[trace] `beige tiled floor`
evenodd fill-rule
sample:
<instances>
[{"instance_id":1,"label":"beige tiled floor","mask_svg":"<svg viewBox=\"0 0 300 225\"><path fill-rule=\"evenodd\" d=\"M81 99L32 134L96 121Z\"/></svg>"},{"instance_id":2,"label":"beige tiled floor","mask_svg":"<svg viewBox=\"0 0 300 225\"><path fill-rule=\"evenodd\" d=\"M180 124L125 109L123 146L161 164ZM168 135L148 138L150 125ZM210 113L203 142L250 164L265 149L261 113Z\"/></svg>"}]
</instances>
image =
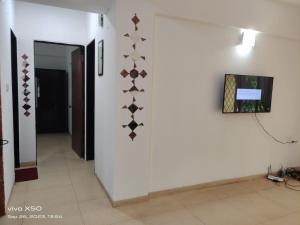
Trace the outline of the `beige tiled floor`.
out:
<instances>
[{"instance_id":1,"label":"beige tiled floor","mask_svg":"<svg viewBox=\"0 0 300 225\"><path fill-rule=\"evenodd\" d=\"M9 215L60 215L63 219L9 219L5 217L0 218L0 225L20 224L29 225L136 225L300 225L300 192L291 191L281 186L275 185L263 179L259 179L240 183L199 190L190 191L154 198L146 202L132 204L113 209L94 175L94 162L87 162L79 159L70 147L70 138L65 135L46 135L38 137L38 148L39 180L15 184L9 206L42 206L43 210L39 212L8 212Z\"/></svg>"}]
</instances>

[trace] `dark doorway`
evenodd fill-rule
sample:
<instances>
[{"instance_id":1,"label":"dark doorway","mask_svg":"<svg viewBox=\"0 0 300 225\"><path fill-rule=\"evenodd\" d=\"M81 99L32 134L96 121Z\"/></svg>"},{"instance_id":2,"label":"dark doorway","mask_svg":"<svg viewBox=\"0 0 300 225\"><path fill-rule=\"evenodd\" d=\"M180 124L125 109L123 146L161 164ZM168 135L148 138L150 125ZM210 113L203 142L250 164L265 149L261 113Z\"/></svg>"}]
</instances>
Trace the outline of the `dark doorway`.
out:
<instances>
[{"instance_id":1,"label":"dark doorway","mask_svg":"<svg viewBox=\"0 0 300 225\"><path fill-rule=\"evenodd\" d=\"M68 80L66 71L62 70L42 69L36 69L35 72L37 87L37 91L36 114L36 125L37 133L64 133L68 132Z\"/></svg>"},{"instance_id":2,"label":"dark doorway","mask_svg":"<svg viewBox=\"0 0 300 225\"><path fill-rule=\"evenodd\" d=\"M64 136L64 141L68 142L67 139L70 138L70 147L82 158L84 157L85 145L85 75L84 70L85 66L84 57L85 50L84 46L78 45L57 43L41 41L34 41L35 51L35 77L36 109L36 120L37 142L43 147L43 140L49 140L53 137Z\"/></svg>"},{"instance_id":3,"label":"dark doorway","mask_svg":"<svg viewBox=\"0 0 300 225\"><path fill-rule=\"evenodd\" d=\"M87 106L86 127L86 159L89 160L94 160L94 126L95 120L94 116L95 112L95 62L95 40L93 40L87 47L87 62L86 69L87 95L86 102Z\"/></svg>"},{"instance_id":4,"label":"dark doorway","mask_svg":"<svg viewBox=\"0 0 300 225\"><path fill-rule=\"evenodd\" d=\"M11 73L12 79L12 92L13 112L13 122L14 142L14 150L15 164L15 168L19 168L20 166L19 151L19 112L18 91L18 79L17 58L17 39L13 31L11 29L11 65L12 75Z\"/></svg>"},{"instance_id":5,"label":"dark doorway","mask_svg":"<svg viewBox=\"0 0 300 225\"><path fill-rule=\"evenodd\" d=\"M80 157L84 157L84 147L85 119L85 107L84 100L85 96L84 69L84 48L80 48L72 52L72 148Z\"/></svg>"}]
</instances>

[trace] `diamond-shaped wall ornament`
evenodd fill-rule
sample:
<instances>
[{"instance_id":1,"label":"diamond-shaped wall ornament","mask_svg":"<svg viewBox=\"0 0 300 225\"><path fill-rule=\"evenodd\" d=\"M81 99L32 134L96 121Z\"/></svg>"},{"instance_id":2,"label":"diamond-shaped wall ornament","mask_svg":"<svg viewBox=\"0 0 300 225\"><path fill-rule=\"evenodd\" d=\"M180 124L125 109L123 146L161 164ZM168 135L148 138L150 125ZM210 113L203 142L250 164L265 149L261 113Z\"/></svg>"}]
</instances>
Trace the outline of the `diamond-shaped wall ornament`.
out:
<instances>
[{"instance_id":1,"label":"diamond-shaped wall ornament","mask_svg":"<svg viewBox=\"0 0 300 225\"><path fill-rule=\"evenodd\" d=\"M23 74L27 74L29 72L26 68L22 70Z\"/></svg>"},{"instance_id":2,"label":"diamond-shaped wall ornament","mask_svg":"<svg viewBox=\"0 0 300 225\"><path fill-rule=\"evenodd\" d=\"M30 80L30 77L26 76L28 75L26 74L23 79L24 82L26 82Z\"/></svg>"},{"instance_id":3,"label":"diamond-shaped wall ornament","mask_svg":"<svg viewBox=\"0 0 300 225\"><path fill-rule=\"evenodd\" d=\"M138 106L134 105L136 104L131 104L128 108L131 113L133 114L138 110Z\"/></svg>"},{"instance_id":4,"label":"diamond-shaped wall ornament","mask_svg":"<svg viewBox=\"0 0 300 225\"><path fill-rule=\"evenodd\" d=\"M31 100L27 97L26 97L23 99L25 103L27 103Z\"/></svg>"},{"instance_id":5,"label":"diamond-shaped wall ornament","mask_svg":"<svg viewBox=\"0 0 300 225\"><path fill-rule=\"evenodd\" d=\"M138 127L138 123L137 125L136 121L132 120L128 125L129 128L133 131Z\"/></svg>"},{"instance_id":6,"label":"diamond-shaped wall ornament","mask_svg":"<svg viewBox=\"0 0 300 225\"><path fill-rule=\"evenodd\" d=\"M132 140L133 141L136 136L137 136L135 132L131 132L129 135L129 136Z\"/></svg>"},{"instance_id":7,"label":"diamond-shaped wall ornament","mask_svg":"<svg viewBox=\"0 0 300 225\"><path fill-rule=\"evenodd\" d=\"M28 58L29 57L25 54L24 53L21 57L24 59L22 60L27 60Z\"/></svg>"},{"instance_id":8,"label":"diamond-shaped wall ornament","mask_svg":"<svg viewBox=\"0 0 300 225\"><path fill-rule=\"evenodd\" d=\"M136 13L132 19L132 21L136 26L140 21L140 20L137 16L137 15Z\"/></svg>"},{"instance_id":9,"label":"diamond-shaped wall ornament","mask_svg":"<svg viewBox=\"0 0 300 225\"><path fill-rule=\"evenodd\" d=\"M27 60L28 60L29 57L25 54L24 54L20 57L23 59L22 64L23 69L22 72L24 76L23 75L22 81L23 79L23 83L22 85L24 89L23 94L25 96L23 100L25 104L23 105L23 109L25 110L24 114L26 117L30 116L30 114L29 110L31 109L31 105L29 104L30 100L30 98L28 97L31 93L28 89L29 86L28 81L30 80L29 71L30 73L29 67L30 65Z\"/></svg>"},{"instance_id":10,"label":"diamond-shaped wall ornament","mask_svg":"<svg viewBox=\"0 0 300 225\"><path fill-rule=\"evenodd\" d=\"M23 108L27 111L31 108L31 106L27 104L26 104L22 106L24 107Z\"/></svg>"},{"instance_id":11,"label":"diamond-shaped wall ornament","mask_svg":"<svg viewBox=\"0 0 300 225\"><path fill-rule=\"evenodd\" d=\"M131 105L127 107L126 105L122 107L124 108L122 109L128 109L131 113L133 117L134 115L134 114L137 110L141 110L139 111L143 110L143 107L139 107L134 103L131 104Z\"/></svg>"},{"instance_id":12,"label":"diamond-shaped wall ornament","mask_svg":"<svg viewBox=\"0 0 300 225\"><path fill-rule=\"evenodd\" d=\"M144 79L147 75L147 72L144 70L142 70L140 74Z\"/></svg>"},{"instance_id":13,"label":"diamond-shaped wall ornament","mask_svg":"<svg viewBox=\"0 0 300 225\"><path fill-rule=\"evenodd\" d=\"M131 68L123 69L120 73L123 78L127 79L131 79L132 86L128 89L123 91L124 94L131 94L132 98L132 102L128 105L124 105L122 108L128 110L131 114L131 121L126 125L122 125L123 128L130 128L131 131L129 136L133 142L137 135L136 130L139 126L140 127L145 125L142 123L138 123L135 119L135 112L143 110L143 107L138 106L136 103L136 99L139 94L145 91L143 88L138 87L135 81L137 79L140 77L144 78L147 76L147 72L143 69L138 68L138 63L140 59L146 60L145 56L141 55L138 49L140 43L146 41L146 38L142 37L137 26L140 22L140 18L135 14L131 19L134 25L133 31L125 34L124 37L129 38L132 42L131 46L133 50L131 53L123 55L125 60L131 60L133 67Z\"/></svg>"},{"instance_id":14,"label":"diamond-shaped wall ornament","mask_svg":"<svg viewBox=\"0 0 300 225\"><path fill-rule=\"evenodd\" d=\"M25 83L22 85L25 89L28 88L29 85L26 83Z\"/></svg>"},{"instance_id":15,"label":"diamond-shaped wall ornament","mask_svg":"<svg viewBox=\"0 0 300 225\"><path fill-rule=\"evenodd\" d=\"M130 74L126 71L128 70L123 69L125 70L121 70L123 71L120 73L124 78L128 76Z\"/></svg>"}]
</instances>

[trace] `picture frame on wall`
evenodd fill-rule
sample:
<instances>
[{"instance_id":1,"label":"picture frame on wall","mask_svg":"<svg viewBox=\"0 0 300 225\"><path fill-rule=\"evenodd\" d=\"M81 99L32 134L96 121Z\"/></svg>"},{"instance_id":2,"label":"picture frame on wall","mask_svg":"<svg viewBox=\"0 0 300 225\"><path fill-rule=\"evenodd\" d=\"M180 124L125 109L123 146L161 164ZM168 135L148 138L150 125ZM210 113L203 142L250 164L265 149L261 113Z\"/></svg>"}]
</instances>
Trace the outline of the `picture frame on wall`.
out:
<instances>
[{"instance_id":1,"label":"picture frame on wall","mask_svg":"<svg viewBox=\"0 0 300 225\"><path fill-rule=\"evenodd\" d=\"M99 76L103 76L104 68L104 40L102 40L98 42L98 74Z\"/></svg>"}]
</instances>

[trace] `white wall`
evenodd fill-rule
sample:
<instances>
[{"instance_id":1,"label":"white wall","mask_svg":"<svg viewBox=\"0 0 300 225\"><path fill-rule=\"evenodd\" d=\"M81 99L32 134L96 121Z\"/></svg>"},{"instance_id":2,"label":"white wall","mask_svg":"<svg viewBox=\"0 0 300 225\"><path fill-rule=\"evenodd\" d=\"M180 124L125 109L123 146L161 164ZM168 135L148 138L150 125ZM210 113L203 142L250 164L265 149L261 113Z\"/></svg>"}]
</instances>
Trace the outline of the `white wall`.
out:
<instances>
[{"instance_id":1,"label":"white wall","mask_svg":"<svg viewBox=\"0 0 300 225\"><path fill-rule=\"evenodd\" d=\"M118 134L116 153L115 157L116 161L114 195L114 200L119 200L132 198L147 195L149 191L150 167L150 149L151 127L151 107L152 81L153 75L152 71L153 59L153 42L154 10L153 6L146 1L134 0L127 1L117 0L117 7L118 31L117 42L118 40L117 68L116 75L118 79L118 85L117 89L118 99L117 107L118 111L118 120L117 124ZM131 120L131 115L128 110L121 109L125 105L129 106L132 102L132 96L129 94L124 94L123 90L129 89L132 85L130 77L124 79L119 73L124 69L130 71L133 67L133 63L129 58L125 59L123 55L129 54L133 51L132 42L129 38L123 37L127 33L132 33L134 30L134 25L131 20L136 13L140 20L138 26L140 35L148 40L137 44L137 48L141 55L146 57L146 61L140 60L137 63L137 69L141 71L143 68L149 75L144 78L139 77L136 81L139 89L145 89L145 93L141 93L136 96L137 104L145 109L135 112L135 120L139 123L143 123L144 127L138 127L135 131L137 136L133 142L129 136L131 130L128 128L122 128L122 125L129 124Z\"/></svg>"},{"instance_id":2,"label":"white wall","mask_svg":"<svg viewBox=\"0 0 300 225\"><path fill-rule=\"evenodd\" d=\"M117 39L116 14L116 10L115 1L113 1L112 7L104 17L104 25L103 29L99 29L96 40L96 46L97 46L100 40L104 39L104 75L100 77L98 75L98 67L96 63L95 95L95 170L96 174L99 178L112 198L114 199L115 176L114 172L117 165L115 159L116 144L118 140L116 135L119 124L117 124L117 100L118 80L116 68ZM96 62L98 62L98 48L96 47Z\"/></svg>"},{"instance_id":3,"label":"white wall","mask_svg":"<svg viewBox=\"0 0 300 225\"><path fill-rule=\"evenodd\" d=\"M296 103L299 92L297 88L299 68L300 52L299 46L300 32L297 22L300 18L300 9L267 0L243 1L231 0L226 2L202 0L175 1L137 0L117 0L117 51L118 101L117 146L115 151L113 199L117 201L146 195L150 192L213 181L258 174L266 172L266 168L271 162L275 167L281 164L286 165L300 165L300 155L296 150L299 145L280 146L274 143L259 128L251 115L222 115L221 107L224 73L257 74L275 76L273 108L271 114L261 115L262 122L277 136L284 138L298 138L299 125L297 115L300 105ZM143 111L136 113L137 120L143 122L146 126L137 128L137 136L134 143L128 138L129 130L120 127L130 120L130 115L120 108L132 101L121 91L130 86L130 81L118 76L121 70L130 68L131 63L122 56L132 50L130 39L124 38L125 33L132 32L133 26L131 19L136 12L140 19L139 29L147 41L138 45L139 52L146 57L146 61L139 64L139 68L145 68L148 73L148 78L138 80L138 85L146 90L145 94L139 95L137 99L139 104L144 107ZM248 56L240 56L236 49L241 37L240 28L253 28L263 32L259 37L254 51Z\"/></svg>"},{"instance_id":4,"label":"white wall","mask_svg":"<svg viewBox=\"0 0 300 225\"><path fill-rule=\"evenodd\" d=\"M11 50L10 33L10 29L14 27L14 2L9 0L0 1L0 66L1 82L2 122L3 138L9 141L9 144L3 147L3 157L4 175L5 197L6 205L7 203L15 180L14 165L14 145L13 128L12 93L11 89L12 85L11 78Z\"/></svg>"},{"instance_id":5,"label":"white wall","mask_svg":"<svg viewBox=\"0 0 300 225\"><path fill-rule=\"evenodd\" d=\"M67 52L68 46L50 44L42 43L35 43L35 68L48 69L65 70L66 72L67 64Z\"/></svg>"},{"instance_id":6,"label":"white wall","mask_svg":"<svg viewBox=\"0 0 300 225\"><path fill-rule=\"evenodd\" d=\"M213 181L266 173L268 167L271 163L275 169L284 166L300 166L299 144L295 145L282 145L275 142L263 132L256 122L252 114L242 115L226 115L221 113L224 75L226 73L274 76L274 83L272 112L268 114L258 115L268 130L277 137L284 140L300 139L300 124L298 119L300 90L298 86L300 82L300 41L294 41L262 34L258 35L256 47L247 55L241 55L237 48L241 35L238 29L217 26L203 23L158 16L155 21L155 50L153 104L152 154L151 175L151 191L155 191L203 183Z\"/></svg>"},{"instance_id":7,"label":"white wall","mask_svg":"<svg viewBox=\"0 0 300 225\"><path fill-rule=\"evenodd\" d=\"M147 0L154 4L157 7L162 10L164 15L174 16L180 18L207 22L215 24L241 28L250 28L267 33L299 40L300 38L300 26L297 24L300 19L299 8L298 6L281 3L277 0L228 0L224 1L216 0L188 0L184 1L180 0Z\"/></svg>"},{"instance_id":8,"label":"white wall","mask_svg":"<svg viewBox=\"0 0 300 225\"><path fill-rule=\"evenodd\" d=\"M20 2L16 2L16 28L18 39L19 67L21 69L21 63L20 56L25 53L29 56L30 67L29 72L32 79L29 82L31 94L31 105L35 106L35 94L33 89L34 85L34 57L33 44L34 40L54 42L70 44L86 45L88 41L88 31L87 23L90 14L83 12L35 4ZM20 162L29 162L36 161L36 150L35 117L35 111L33 107L30 111L32 116L26 118L21 107L20 114ZM23 89L22 82L19 82L19 86L20 94ZM20 107L22 106L22 96L19 97ZM20 79L22 76L21 71L19 71Z\"/></svg>"}]
</instances>

